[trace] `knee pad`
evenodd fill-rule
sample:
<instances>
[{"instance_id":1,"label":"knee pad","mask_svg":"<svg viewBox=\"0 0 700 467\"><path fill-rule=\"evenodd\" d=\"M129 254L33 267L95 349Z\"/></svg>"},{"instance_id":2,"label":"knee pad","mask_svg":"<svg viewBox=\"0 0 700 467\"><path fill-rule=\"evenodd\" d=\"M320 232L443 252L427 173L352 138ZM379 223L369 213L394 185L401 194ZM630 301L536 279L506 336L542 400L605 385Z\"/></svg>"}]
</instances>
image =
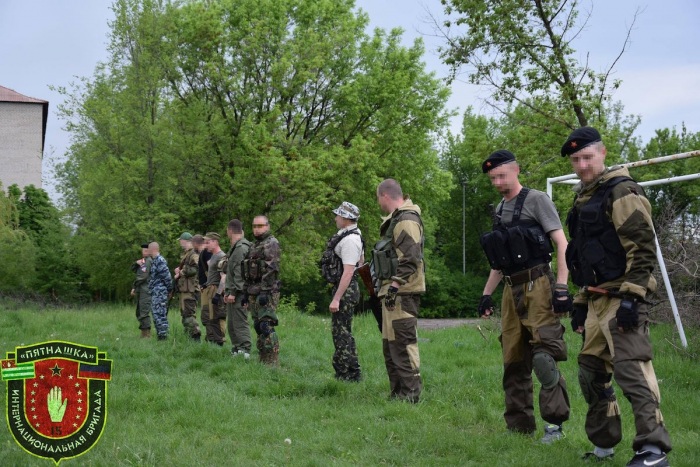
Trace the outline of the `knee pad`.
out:
<instances>
[{"instance_id":1,"label":"knee pad","mask_svg":"<svg viewBox=\"0 0 700 467\"><path fill-rule=\"evenodd\" d=\"M540 352L534 354L533 359L533 366L536 376L544 389L552 389L558 384L560 377L560 373L556 364L552 356L546 353Z\"/></svg>"},{"instance_id":2,"label":"knee pad","mask_svg":"<svg viewBox=\"0 0 700 467\"><path fill-rule=\"evenodd\" d=\"M613 401L615 400L614 389L610 383L612 379L612 374L600 373L592 371L580 365L578 374L580 387L585 400L590 406L603 399Z\"/></svg>"}]
</instances>

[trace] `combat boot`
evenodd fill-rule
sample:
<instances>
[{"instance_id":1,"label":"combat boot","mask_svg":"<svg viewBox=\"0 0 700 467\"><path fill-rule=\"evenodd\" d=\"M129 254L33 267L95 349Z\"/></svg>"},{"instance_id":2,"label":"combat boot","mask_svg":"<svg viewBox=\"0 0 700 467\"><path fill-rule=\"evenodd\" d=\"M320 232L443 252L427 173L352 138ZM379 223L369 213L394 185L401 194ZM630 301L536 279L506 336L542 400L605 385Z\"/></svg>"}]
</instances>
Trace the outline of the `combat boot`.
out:
<instances>
[{"instance_id":1,"label":"combat boot","mask_svg":"<svg viewBox=\"0 0 700 467\"><path fill-rule=\"evenodd\" d=\"M141 338L149 338L151 337L151 333L150 329L141 329Z\"/></svg>"}]
</instances>

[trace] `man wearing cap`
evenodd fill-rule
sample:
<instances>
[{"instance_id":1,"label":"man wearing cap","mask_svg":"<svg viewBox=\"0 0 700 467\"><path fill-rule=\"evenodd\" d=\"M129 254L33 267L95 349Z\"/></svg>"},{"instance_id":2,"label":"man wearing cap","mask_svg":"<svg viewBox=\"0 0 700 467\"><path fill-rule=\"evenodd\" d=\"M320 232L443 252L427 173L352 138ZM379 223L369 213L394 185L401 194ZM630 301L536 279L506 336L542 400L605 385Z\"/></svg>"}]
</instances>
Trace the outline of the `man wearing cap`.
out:
<instances>
[{"instance_id":1,"label":"man wearing cap","mask_svg":"<svg viewBox=\"0 0 700 467\"><path fill-rule=\"evenodd\" d=\"M356 344L352 332L352 323L355 306L359 303L360 295L359 288L355 274L355 268L364 263L363 240L356 222L359 218L359 207L346 201L334 210L336 227L340 230L328 241L320 262L321 273L324 279L332 285L332 298L329 308L332 318L332 336L335 349L332 361L335 372L335 378L341 381L358 382L361 378L361 372L357 354Z\"/></svg>"},{"instance_id":2,"label":"man wearing cap","mask_svg":"<svg viewBox=\"0 0 700 467\"><path fill-rule=\"evenodd\" d=\"M255 240L243 262L244 290L242 305L249 307L257 337L256 346L259 352L259 361L276 367L279 363L279 340L274 327L278 325L276 309L279 300L280 282L279 278L281 249L277 240L271 233L268 217L260 215L253 219L253 233Z\"/></svg>"},{"instance_id":3,"label":"man wearing cap","mask_svg":"<svg viewBox=\"0 0 700 467\"><path fill-rule=\"evenodd\" d=\"M231 245L227 255L228 259L225 280L225 295L224 300L226 304L228 331L232 346L231 353L234 357L242 356L246 359L250 358L251 344L251 336L247 311L240 303L243 297L244 281L242 271L242 264L252 244L245 238L242 223L237 219L232 219L227 226L227 233Z\"/></svg>"},{"instance_id":4,"label":"man wearing cap","mask_svg":"<svg viewBox=\"0 0 700 467\"><path fill-rule=\"evenodd\" d=\"M571 310L572 304L567 285L568 272L565 259L567 241L555 205L545 193L521 186L518 177L521 170L512 153L504 149L493 152L482 164L482 169L496 189L503 197L496 209L492 231L480 238L491 268L478 308L479 315L487 317L492 313L494 305L491 296L499 282L503 281L501 340L504 369L502 384L505 394L505 407L504 418L509 431L533 434L536 428L533 406L533 370L541 385L539 397L540 414L547 424L541 442L549 444L564 437L562 425L569 418L570 406L565 380L556 363L567 359L567 347L563 338L564 327L560 322L560 317ZM556 246L557 256L556 282L550 266L553 241Z\"/></svg>"},{"instance_id":5,"label":"man wearing cap","mask_svg":"<svg viewBox=\"0 0 700 467\"><path fill-rule=\"evenodd\" d=\"M151 266L149 278L149 289L151 296L153 318L156 330L158 340L167 340L169 329L169 324L167 318L167 304L168 298L173 289L173 283L171 274L168 267L167 262L164 257L160 255L160 248L158 242L151 242L149 245L149 251L153 260Z\"/></svg>"},{"instance_id":6,"label":"man wearing cap","mask_svg":"<svg viewBox=\"0 0 700 467\"><path fill-rule=\"evenodd\" d=\"M208 232L204 237L206 249L211 253L211 257L208 261L207 280L202 291L201 297L202 303L202 321L206 329L206 335L205 340L220 346L224 344L224 334L226 313L225 304L223 300L224 283L221 279L222 265L222 260L226 259L226 255L221 249L219 244L220 236L217 232Z\"/></svg>"},{"instance_id":7,"label":"man wearing cap","mask_svg":"<svg viewBox=\"0 0 700 467\"><path fill-rule=\"evenodd\" d=\"M587 459L600 460L613 456L613 449L622 439L620 412L612 384L613 377L631 404L635 419L636 435L632 444L635 453L627 466L669 466L666 454L673 448L660 411L660 393L652 362L652 347L649 335L648 295L656 291L656 281L652 274L656 261L656 245L650 205L642 189L630 176L626 167L605 167L606 148L597 129L583 126L573 131L562 147L561 156L569 156L572 167L581 180L574 188L577 197L566 221L571 239L566 255L573 282L581 288L574 300L572 327L575 331L584 334L584 343L578 358L580 383L588 408L585 427L588 438L594 444L594 451L584 454Z\"/></svg>"},{"instance_id":8,"label":"man wearing cap","mask_svg":"<svg viewBox=\"0 0 700 467\"><path fill-rule=\"evenodd\" d=\"M187 232L183 232L179 238L179 242L183 252L180 263L174 270L174 278L176 282L179 295L180 308L182 323L186 333L190 338L196 341L200 341L201 337L201 332L196 317L196 309L197 307L195 294L198 290L197 276L198 272L198 254L193 250L192 239L192 235Z\"/></svg>"},{"instance_id":9,"label":"man wearing cap","mask_svg":"<svg viewBox=\"0 0 700 467\"><path fill-rule=\"evenodd\" d=\"M384 358L390 385L390 398L411 403L419 403L422 390L419 351L417 341L417 319L419 315L420 299L425 292L424 245L424 233L420 207L412 202L410 198L404 195L400 185L395 179L386 179L377 186L376 196L380 209L388 215L382 218L380 229L380 238L372 251L373 275L379 285L378 296L382 303L382 341Z\"/></svg>"},{"instance_id":10,"label":"man wearing cap","mask_svg":"<svg viewBox=\"0 0 700 467\"><path fill-rule=\"evenodd\" d=\"M131 269L136 275L131 292L131 296L136 298L136 317L139 322L139 326L142 338L150 338L151 322L151 298L148 286L150 272L152 260L148 248L148 243L141 244L142 257L132 264Z\"/></svg>"}]
</instances>

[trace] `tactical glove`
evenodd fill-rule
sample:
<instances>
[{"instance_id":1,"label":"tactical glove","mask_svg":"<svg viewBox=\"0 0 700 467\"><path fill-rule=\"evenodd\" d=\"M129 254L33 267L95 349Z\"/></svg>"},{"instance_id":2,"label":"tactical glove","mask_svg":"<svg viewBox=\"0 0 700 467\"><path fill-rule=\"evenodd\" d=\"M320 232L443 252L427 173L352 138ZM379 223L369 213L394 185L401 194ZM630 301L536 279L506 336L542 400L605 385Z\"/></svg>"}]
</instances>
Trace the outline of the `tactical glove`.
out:
<instances>
[{"instance_id":1,"label":"tactical glove","mask_svg":"<svg viewBox=\"0 0 700 467\"><path fill-rule=\"evenodd\" d=\"M478 307L478 313L479 317L490 316L493 312L494 307L494 303L492 300L491 295L483 295L480 300Z\"/></svg>"},{"instance_id":2,"label":"tactical glove","mask_svg":"<svg viewBox=\"0 0 700 467\"><path fill-rule=\"evenodd\" d=\"M390 286L385 297L385 305L387 309L387 310L392 311L394 310L396 302L396 296L398 292L398 288L393 286Z\"/></svg>"},{"instance_id":3,"label":"tactical glove","mask_svg":"<svg viewBox=\"0 0 700 467\"><path fill-rule=\"evenodd\" d=\"M561 284L562 285L556 284L553 293L552 303L553 309L555 314L563 314L572 311L572 299L565 285Z\"/></svg>"},{"instance_id":4,"label":"tactical glove","mask_svg":"<svg viewBox=\"0 0 700 467\"><path fill-rule=\"evenodd\" d=\"M258 295L257 300L257 304L263 307L264 307L268 305L269 301L269 294L266 292L262 292Z\"/></svg>"},{"instance_id":5,"label":"tactical glove","mask_svg":"<svg viewBox=\"0 0 700 467\"><path fill-rule=\"evenodd\" d=\"M638 312L638 303L636 299L632 298L623 298L620 303L620 305L616 313L617 325L625 331L633 330L638 324L639 319Z\"/></svg>"},{"instance_id":6,"label":"tactical glove","mask_svg":"<svg viewBox=\"0 0 700 467\"><path fill-rule=\"evenodd\" d=\"M217 305L221 302L221 294L217 293L215 293L211 300L212 304Z\"/></svg>"},{"instance_id":7,"label":"tactical glove","mask_svg":"<svg viewBox=\"0 0 700 467\"><path fill-rule=\"evenodd\" d=\"M248 305L249 301L248 293L246 292L242 294L241 299L241 306L243 306L243 307Z\"/></svg>"},{"instance_id":8,"label":"tactical glove","mask_svg":"<svg viewBox=\"0 0 700 467\"><path fill-rule=\"evenodd\" d=\"M576 333L579 327L584 327L588 311L588 305L581 303L573 303L573 309L571 313L571 329Z\"/></svg>"}]
</instances>

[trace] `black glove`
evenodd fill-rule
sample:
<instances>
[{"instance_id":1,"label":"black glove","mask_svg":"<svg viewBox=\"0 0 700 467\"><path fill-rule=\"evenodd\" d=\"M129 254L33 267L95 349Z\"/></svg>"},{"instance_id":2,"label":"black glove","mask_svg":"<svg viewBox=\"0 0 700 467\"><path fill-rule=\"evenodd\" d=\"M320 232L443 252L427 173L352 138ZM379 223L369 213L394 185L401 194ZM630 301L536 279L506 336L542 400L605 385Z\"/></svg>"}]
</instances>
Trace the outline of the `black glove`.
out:
<instances>
[{"instance_id":1,"label":"black glove","mask_svg":"<svg viewBox=\"0 0 700 467\"><path fill-rule=\"evenodd\" d=\"M269 294L266 292L261 292L257 298L257 304L263 307L268 305L269 301Z\"/></svg>"},{"instance_id":2,"label":"black glove","mask_svg":"<svg viewBox=\"0 0 700 467\"><path fill-rule=\"evenodd\" d=\"M398 292L398 288L393 286L390 286L385 297L385 305L388 310L392 312L395 307L396 299L396 296Z\"/></svg>"},{"instance_id":3,"label":"black glove","mask_svg":"<svg viewBox=\"0 0 700 467\"><path fill-rule=\"evenodd\" d=\"M241 306L247 306L249 302L249 299L247 291L246 293L243 293L241 299Z\"/></svg>"},{"instance_id":4,"label":"black glove","mask_svg":"<svg viewBox=\"0 0 700 467\"><path fill-rule=\"evenodd\" d=\"M620 306L616 313L617 325L625 331L631 330L637 326L639 321L638 310L638 303L636 299L632 298L623 298L620 303Z\"/></svg>"},{"instance_id":5,"label":"black glove","mask_svg":"<svg viewBox=\"0 0 700 467\"><path fill-rule=\"evenodd\" d=\"M571 313L571 326L573 331L576 333L579 327L584 327L588 311L588 305L580 303L573 303L573 309Z\"/></svg>"},{"instance_id":6,"label":"black glove","mask_svg":"<svg viewBox=\"0 0 700 467\"><path fill-rule=\"evenodd\" d=\"M552 302L553 309L555 314L562 314L570 312L573 308L572 299L567 289L554 287ZM563 296L567 299L562 300Z\"/></svg>"},{"instance_id":7,"label":"black glove","mask_svg":"<svg viewBox=\"0 0 700 467\"><path fill-rule=\"evenodd\" d=\"M215 293L211 300L212 304L217 305L221 302L222 296L221 298L221 294L217 293Z\"/></svg>"},{"instance_id":8,"label":"black glove","mask_svg":"<svg viewBox=\"0 0 700 467\"><path fill-rule=\"evenodd\" d=\"M478 307L478 314L480 317L487 316L487 317L493 313L494 306L494 302L492 300L491 295L483 295L480 300Z\"/></svg>"}]
</instances>

